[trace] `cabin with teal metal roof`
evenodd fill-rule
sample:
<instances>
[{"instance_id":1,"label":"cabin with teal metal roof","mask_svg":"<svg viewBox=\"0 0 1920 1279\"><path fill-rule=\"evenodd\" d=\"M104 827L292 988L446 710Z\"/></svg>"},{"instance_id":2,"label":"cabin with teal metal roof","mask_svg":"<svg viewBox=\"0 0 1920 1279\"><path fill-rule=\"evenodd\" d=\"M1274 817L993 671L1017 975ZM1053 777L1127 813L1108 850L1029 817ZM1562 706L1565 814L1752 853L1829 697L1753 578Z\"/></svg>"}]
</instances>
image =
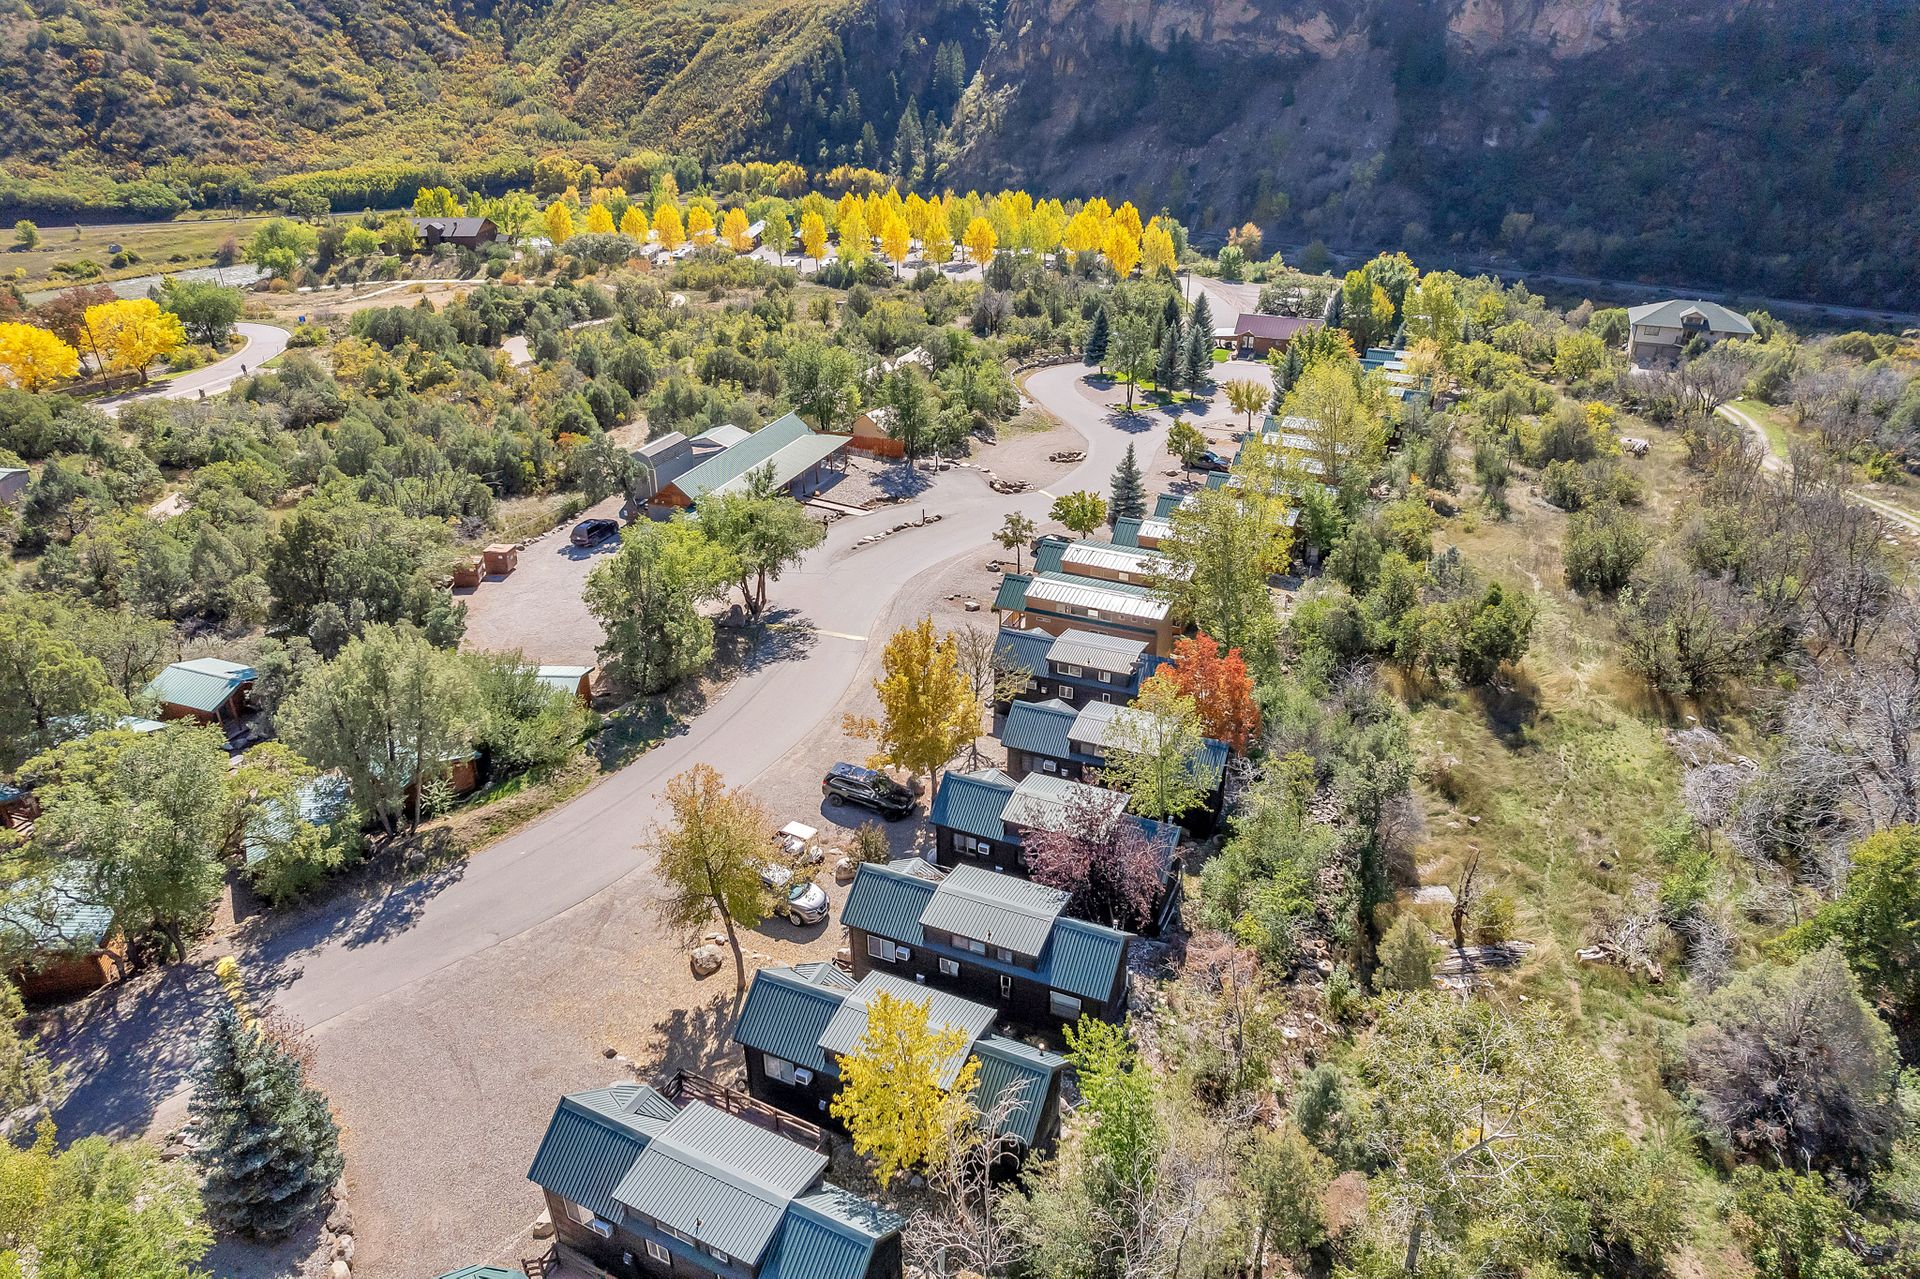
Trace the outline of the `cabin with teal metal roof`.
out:
<instances>
[{"instance_id":1,"label":"cabin with teal metal roof","mask_svg":"<svg viewBox=\"0 0 1920 1279\"><path fill-rule=\"evenodd\" d=\"M1030 1148L1050 1149L1059 1129L1059 1087L1064 1057L994 1033L995 1009L885 972L871 971L857 982L829 963L765 968L755 973L733 1035L745 1056L748 1090L753 1096L817 1124L845 1131L830 1108L841 1087L840 1058L859 1049L865 1034L869 1007L880 994L926 1006L928 1021L938 1029L954 1029L964 1036L965 1048L946 1063L942 1087L950 1087L967 1059L980 1062L972 1100L983 1116L997 1116L997 1131L1015 1154Z\"/></svg>"},{"instance_id":2,"label":"cabin with teal metal roof","mask_svg":"<svg viewBox=\"0 0 1920 1279\"><path fill-rule=\"evenodd\" d=\"M219 724L231 734L248 712L247 696L256 678L256 672L250 667L217 658L199 658L172 663L161 671L143 690L142 696L158 704L161 719L190 719L203 724Z\"/></svg>"},{"instance_id":3,"label":"cabin with teal metal roof","mask_svg":"<svg viewBox=\"0 0 1920 1279\"><path fill-rule=\"evenodd\" d=\"M822 1179L828 1159L818 1151L700 1100L680 1105L645 1084L620 1083L561 1098L527 1176L547 1197L559 1261L583 1273L628 1279L902 1279L901 1218Z\"/></svg>"},{"instance_id":4,"label":"cabin with teal metal roof","mask_svg":"<svg viewBox=\"0 0 1920 1279\"><path fill-rule=\"evenodd\" d=\"M1086 1014L1117 1023L1124 1017L1128 998L1127 962L1133 935L1066 915L1068 893L971 865L957 866L937 883L888 866L864 864L859 867L842 913L857 979L877 970L963 996L1021 1025L1051 1031Z\"/></svg>"}]
</instances>

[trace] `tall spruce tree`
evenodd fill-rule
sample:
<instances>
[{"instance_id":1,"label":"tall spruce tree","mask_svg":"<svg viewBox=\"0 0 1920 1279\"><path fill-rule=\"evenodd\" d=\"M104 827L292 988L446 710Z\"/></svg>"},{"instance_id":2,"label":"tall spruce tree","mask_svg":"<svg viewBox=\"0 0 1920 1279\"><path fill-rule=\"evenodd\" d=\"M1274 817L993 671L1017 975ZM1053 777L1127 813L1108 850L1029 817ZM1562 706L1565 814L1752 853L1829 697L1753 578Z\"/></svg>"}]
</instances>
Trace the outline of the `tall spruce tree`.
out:
<instances>
[{"instance_id":1,"label":"tall spruce tree","mask_svg":"<svg viewBox=\"0 0 1920 1279\"><path fill-rule=\"evenodd\" d=\"M324 1096L305 1082L303 1064L287 1046L231 1006L220 1008L194 1071L189 1110L194 1159L205 1175L203 1197L211 1223L219 1230L268 1239L284 1237L325 1203L344 1170L337 1127Z\"/></svg>"},{"instance_id":2,"label":"tall spruce tree","mask_svg":"<svg viewBox=\"0 0 1920 1279\"><path fill-rule=\"evenodd\" d=\"M1146 497L1141 469L1137 463L1134 445L1130 442L1122 461L1114 473L1108 515L1109 528L1120 518L1144 518L1146 511Z\"/></svg>"},{"instance_id":3,"label":"tall spruce tree","mask_svg":"<svg viewBox=\"0 0 1920 1279\"><path fill-rule=\"evenodd\" d=\"M1197 393L1210 374L1212 362L1212 349L1211 326L1203 327L1197 322L1190 322L1187 327L1184 355L1184 379L1188 387Z\"/></svg>"},{"instance_id":4,"label":"tall spruce tree","mask_svg":"<svg viewBox=\"0 0 1920 1279\"><path fill-rule=\"evenodd\" d=\"M1163 323L1168 326L1177 327L1181 324L1182 316L1182 311L1180 298L1177 292L1169 292L1164 300L1162 316Z\"/></svg>"},{"instance_id":5,"label":"tall spruce tree","mask_svg":"<svg viewBox=\"0 0 1920 1279\"><path fill-rule=\"evenodd\" d=\"M1104 370L1110 338L1110 324L1105 306L1100 306L1096 311L1085 343L1084 363Z\"/></svg>"},{"instance_id":6,"label":"tall spruce tree","mask_svg":"<svg viewBox=\"0 0 1920 1279\"><path fill-rule=\"evenodd\" d=\"M1190 312L1189 325L1207 335L1210 341L1215 324L1208 295L1202 290L1195 300Z\"/></svg>"},{"instance_id":7,"label":"tall spruce tree","mask_svg":"<svg viewBox=\"0 0 1920 1279\"><path fill-rule=\"evenodd\" d=\"M1156 387L1164 393L1171 394L1179 390L1184 381L1185 365L1181 328L1178 322L1166 324L1155 372Z\"/></svg>"}]
</instances>

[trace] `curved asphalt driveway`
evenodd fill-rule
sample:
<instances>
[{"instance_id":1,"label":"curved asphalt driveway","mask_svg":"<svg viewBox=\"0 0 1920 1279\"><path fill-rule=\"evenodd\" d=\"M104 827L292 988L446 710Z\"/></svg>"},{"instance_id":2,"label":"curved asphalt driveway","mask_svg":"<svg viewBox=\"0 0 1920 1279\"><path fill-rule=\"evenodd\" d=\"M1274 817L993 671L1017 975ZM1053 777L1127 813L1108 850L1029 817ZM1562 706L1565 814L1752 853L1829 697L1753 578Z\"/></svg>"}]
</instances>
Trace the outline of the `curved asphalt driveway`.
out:
<instances>
[{"instance_id":1,"label":"curved asphalt driveway","mask_svg":"<svg viewBox=\"0 0 1920 1279\"><path fill-rule=\"evenodd\" d=\"M804 657L775 661L740 678L685 730L538 822L468 860L462 876L411 907L407 926L376 939L278 934L249 961L296 972L277 1002L312 1029L551 920L625 876L653 874L635 843L659 812L658 795L667 779L698 762L712 764L734 784L751 784L837 710L859 669L872 628L886 616L897 588L960 554L991 548L990 536L1010 510L1044 523L1052 494L1083 488L1103 492L1130 441L1146 466L1163 456L1170 416L1157 413L1118 418L1084 382L1085 366L1063 364L1031 377L1028 393L1076 429L1088 441L1088 460L1048 491L1009 496L993 492L978 472L960 468L943 474L921 502L835 523L826 541L773 587L773 606L813 629ZM893 513L917 514L921 509L941 520L859 548L852 544Z\"/></svg>"},{"instance_id":2,"label":"curved asphalt driveway","mask_svg":"<svg viewBox=\"0 0 1920 1279\"><path fill-rule=\"evenodd\" d=\"M99 408L109 416L117 416L127 405L150 399L191 399L223 393L239 380L258 372L265 363L286 350L290 336L288 330L269 324L242 322L233 327L243 342L238 350L216 362L171 378L138 391L101 402Z\"/></svg>"}]
</instances>

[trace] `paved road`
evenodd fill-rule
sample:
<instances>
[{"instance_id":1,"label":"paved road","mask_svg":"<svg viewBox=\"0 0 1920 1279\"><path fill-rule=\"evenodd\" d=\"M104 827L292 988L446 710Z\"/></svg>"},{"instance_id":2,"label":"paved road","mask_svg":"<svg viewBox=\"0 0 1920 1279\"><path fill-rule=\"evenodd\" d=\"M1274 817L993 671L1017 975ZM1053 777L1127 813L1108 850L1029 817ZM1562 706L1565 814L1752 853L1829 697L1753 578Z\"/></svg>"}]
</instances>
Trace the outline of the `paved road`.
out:
<instances>
[{"instance_id":1,"label":"paved road","mask_svg":"<svg viewBox=\"0 0 1920 1279\"><path fill-rule=\"evenodd\" d=\"M1053 494L1080 488L1104 491L1129 442L1149 470L1166 470L1168 411L1117 412L1118 391L1089 385L1084 366L1063 364L1034 374L1027 391L1086 438L1088 460L1045 490L1010 496L994 493L974 469L951 469L931 481L923 502L835 523L824 544L774 586L774 606L785 614L774 653L725 691L681 733L530 827L446 872L381 896L342 901L249 947L241 954L247 973L315 1034L320 1068L351 1130L404 1132L409 1154L367 1176L478 1177L472 1140L421 1123L410 1129L382 1110L414 1083L486 1105L500 1120L484 1152L492 1204L518 1205L515 1161L524 1160L554 1089L576 1085L585 1055L572 1043L548 1053L537 1038L508 1045L472 1019L517 1000L553 1005L573 997L572 983L528 959L547 949L542 928L561 928L604 949L604 965L623 966L636 954L654 881L634 843L658 814L658 793L667 778L696 762L711 763L738 785L798 764L808 738L838 715L856 680L871 672L871 637L902 619L891 616L903 588L963 556L998 553L989 536L1011 509L1043 522ZM63 1135L132 1134L176 1122L194 1042L217 993L204 966L181 966L156 984L120 988L74 1009L74 1017L49 1037L79 1085L58 1116ZM859 548L853 542L922 509L942 519ZM1219 397L1182 403L1182 415L1225 428L1231 417ZM427 1224L458 1242L476 1219L505 1232L523 1223L483 1215ZM369 1275L408 1275L408 1258L367 1256ZM644 973L620 996L651 1018ZM1220 365L1219 376L1262 375L1262 365Z\"/></svg>"},{"instance_id":2,"label":"paved road","mask_svg":"<svg viewBox=\"0 0 1920 1279\"><path fill-rule=\"evenodd\" d=\"M108 416L117 416L127 405L150 399L185 399L216 395L224 392L242 378L258 372L265 363L286 350L290 335L286 329L273 325L249 322L235 324L235 332L242 340L242 346L232 354L216 362L155 384L142 390L101 402L99 406Z\"/></svg>"}]
</instances>

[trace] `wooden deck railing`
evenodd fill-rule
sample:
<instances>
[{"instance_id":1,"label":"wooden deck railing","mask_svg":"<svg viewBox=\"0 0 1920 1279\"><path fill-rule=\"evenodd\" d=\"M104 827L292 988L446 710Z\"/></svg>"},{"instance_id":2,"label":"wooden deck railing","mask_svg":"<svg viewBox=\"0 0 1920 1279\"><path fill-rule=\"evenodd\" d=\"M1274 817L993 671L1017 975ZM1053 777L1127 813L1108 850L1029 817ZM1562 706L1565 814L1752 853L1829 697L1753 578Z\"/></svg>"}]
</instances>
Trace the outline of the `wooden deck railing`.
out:
<instances>
[{"instance_id":1,"label":"wooden deck railing","mask_svg":"<svg viewBox=\"0 0 1920 1279\"><path fill-rule=\"evenodd\" d=\"M680 1070L663 1091L669 1099L678 1102L700 1101L743 1118L756 1125L825 1154L831 1151L831 1135L822 1128L765 1103L742 1091L728 1087L695 1072Z\"/></svg>"}]
</instances>

